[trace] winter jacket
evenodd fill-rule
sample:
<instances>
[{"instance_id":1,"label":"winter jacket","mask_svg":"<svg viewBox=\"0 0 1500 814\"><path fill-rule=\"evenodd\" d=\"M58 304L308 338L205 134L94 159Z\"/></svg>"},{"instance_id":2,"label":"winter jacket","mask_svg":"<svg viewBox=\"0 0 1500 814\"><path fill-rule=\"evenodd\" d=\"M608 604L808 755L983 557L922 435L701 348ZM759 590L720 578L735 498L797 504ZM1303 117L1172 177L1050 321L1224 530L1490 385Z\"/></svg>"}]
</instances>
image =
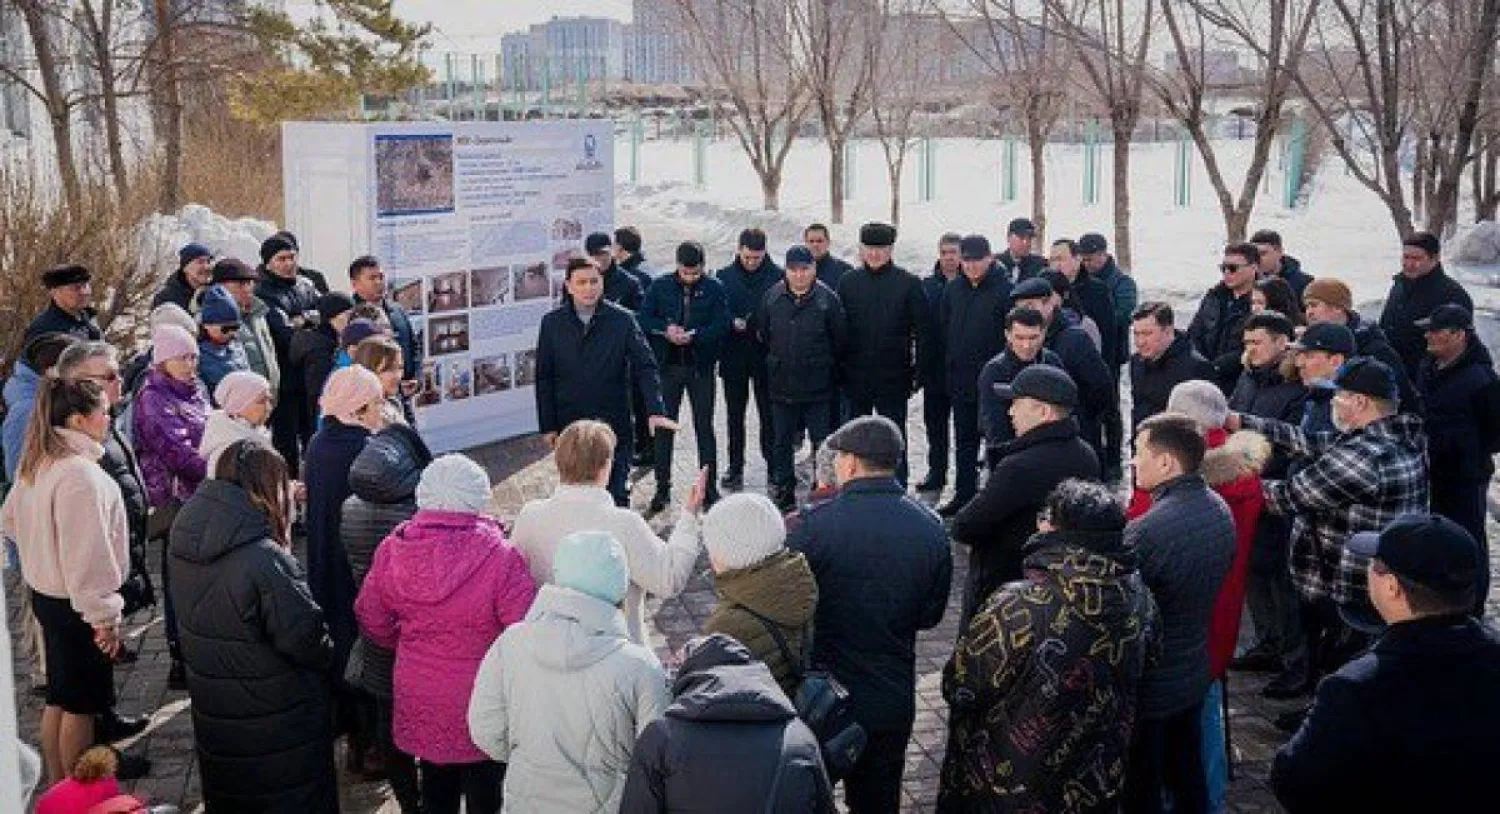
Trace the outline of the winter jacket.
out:
<instances>
[{"instance_id":1,"label":"winter jacket","mask_svg":"<svg viewBox=\"0 0 1500 814\"><path fill-rule=\"evenodd\" d=\"M349 473L352 465L369 440L370 432L362 426L347 425L330 415L308 444L304 458L304 479L307 495L305 519L308 585L323 610L337 651L335 666L340 672L357 633L354 604L357 592L341 529L342 506L351 493Z\"/></svg>"},{"instance_id":2,"label":"winter jacket","mask_svg":"<svg viewBox=\"0 0 1500 814\"><path fill-rule=\"evenodd\" d=\"M266 428L254 426L243 418L231 417L222 410L216 409L209 413L198 449L206 464L206 477L214 478L220 456L227 448L240 441L249 441L269 445L271 441L269 432Z\"/></svg>"},{"instance_id":3,"label":"winter jacket","mask_svg":"<svg viewBox=\"0 0 1500 814\"><path fill-rule=\"evenodd\" d=\"M645 597L647 591L661 599L680 595L694 571L700 549L697 518L688 512L679 519L668 542L661 541L638 513L616 506L606 490L597 486L560 484L551 497L526 503L517 516L510 537L526 558L537 585L551 583L553 555L564 537L576 531L597 530L610 532L624 549L631 579L623 607L628 633L633 643L649 646Z\"/></svg>"},{"instance_id":4,"label":"winter jacket","mask_svg":"<svg viewBox=\"0 0 1500 814\"><path fill-rule=\"evenodd\" d=\"M170 275L150 301L152 310L166 303L174 304L191 313L196 310L194 306L198 291L187 281L184 272L180 269Z\"/></svg>"},{"instance_id":5,"label":"winter jacket","mask_svg":"<svg viewBox=\"0 0 1500 814\"><path fill-rule=\"evenodd\" d=\"M843 276L853 271L853 266L847 262L829 253L815 261L815 271L817 279L831 290L837 292Z\"/></svg>"},{"instance_id":6,"label":"winter jacket","mask_svg":"<svg viewBox=\"0 0 1500 814\"><path fill-rule=\"evenodd\" d=\"M1200 704L1211 680L1208 636L1217 600L1237 553L1236 530L1226 502L1211 490L1201 474L1182 475L1157 487L1152 494L1152 509L1126 526L1125 541L1138 557L1140 571L1160 611L1163 632L1161 657L1145 673L1140 692L1140 718L1159 721Z\"/></svg>"},{"instance_id":7,"label":"winter jacket","mask_svg":"<svg viewBox=\"0 0 1500 814\"><path fill-rule=\"evenodd\" d=\"M634 745L644 729L664 713L668 700L664 674L653 652L628 640L623 614L608 603L565 587L544 585L522 624L508 627L485 655L476 679L468 713L469 729L476 744L495 761L507 763L503 811L566 814L611 814L618 811Z\"/></svg>"},{"instance_id":8,"label":"winter jacket","mask_svg":"<svg viewBox=\"0 0 1500 814\"><path fill-rule=\"evenodd\" d=\"M1363 605L1370 612L1366 581L1367 559L1345 550L1344 543L1352 533L1380 530L1402 513L1427 512L1429 491L1426 436L1421 418L1402 412L1346 433L1331 435L1307 435L1291 424L1245 415L1242 426L1263 433L1272 444L1293 457L1294 474L1284 480L1268 480L1262 485L1268 512L1292 518L1291 572L1293 585L1307 602L1328 598L1339 604Z\"/></svg>"},{"instance_id":9,"label":"winter jacket","mask_svg":"<svg viewBox=\"0 0 1500 814\"><path fill-rule=\"evenodd\" d=\"M1074 414L1080 428L1080 436L1095 452L1101 461L1109 461L1119 456L1106 455L1103 430L1107 416L1119 412L1119 400L1113 376L1096 346L1079 327L1067 323L1065 314L1058 313L1048 327L1044 346L1055 353L1077 387L1080 403Z\"/></svg>"},{"instance_id":10,"label":"winter jacket","mask_svg":"<svg viewBox=\"0 0 1500 814\"><path fill-rule=\"evenodd\" d=\"M1459 304L1472 313L1474 309L1472 300L1464 287L1456 280L1448 276L1440 263L1430 272L1413 280L1402 274L1395 275L1378 323L1403 362L1405 372L1410 379L1417 379L1421 361L1426 351L1425 332L1414 323L1427 317L1439 306L1445 304Z\"/></svg>"},{"instance_id":11,"label":"winter jacket","mask_svg":"<svg viewBox=\"0 0 1500 814\"><path fill-rule=\"evenodd\" d=\"M1275 756L1269 781L1279 801L1291 812L1370 811L1475 811L1489 786L1500 713L1500 638L1493 627L1469 618L1430 617L1391 625L1369 650L1320 682L1311 712L1298 732Z\"/></svg>"},{"instance_id":12,"label":"winter jacket","mask_svg":"<svg viewBox=\"0 0 1500 814\"><path fill-rule=\"evenodd\" d=\"M1119 267L1112 255L1107 258L1105 265L1098 272L1090 274L1105 284L1110 292L1115 310L1113 323L1116 335L1117 358L1107 361L1113 371L1129 360L1130 346L1130 328L1133 314L1138 302L1138 292L1136 284L1129 272ZM1100 324L1101 332L1104 326Z\"/></svg>"},{"instance_id":13,"label":"winter jacket","mask_svg":"<svg viewBox=\"0 0 1500 814\"><path fill-rule=\"evenodd\" d=\"M933 388L932 392L945 393L947 389L946 348L946 338L942 325L946 286L951 280L941 272L939 264L935 262L931 273L919 280L926 305L926 332L928 339L917 362L919 382L923 388Z\"/></svg>"},{"instance_id":14,"label":"winter jacket","mask_svg":"<svg viewBox=\"0 0 1500 814\"><path fill-rule=\"evenodd\" d=\"M402 379L410 381L418 379L424 354L416 331L406 310L399 304L388 298L382 298L378 303L390 321L393 337L402 349L403 367ZM358 303L364 301L356 295L354 300Z\"/></svg>"},{"instance_id":15,"label":"winter jacket","mask_svg":"<svg viewBox=\"0 0 1500 814\"><path fill-rule=\"evenodd\" d=\"M718 604L702 625L703 634L724 633L745 646L755 659L765 664L780 687L789 696L794 696L800 683L801 663L789 663L768 626L750 612L765 617L778 628L794 661L802 659L818 600L817 585L804 555L794 551L784 550L751 567L715 574L714 581Z\"/></svg>"},{"instance_id":16,"label":"winter jacket","mask_svg":"<svg viewBox=\"0 0 1500 814\"><path fill-rule=\"evenodd\" d=\"M30 420L35 404L39 387L44 378L37 372L33 371L24 361L16 360L11 376L4 382L3 397L5 410L3 422L0 426L0 447L3 447L5 481L14 483Z\"/></svg>"},{"instance_id":17,"label":"winter jacket","mask_svg":"<svg viewBox=\"0 0 1500 814\"><path fill-rule=\"evenodd\" d=\"M645 289L634 275L621 269L617 264L612 263L603 273L603 301L612 303L632 312L637 311L641 304Z\"/></svg>"},{"instance_id":18,"label":"winter jacket","mask_svg":"<svg viewBox=\"0 0 1500 814\"><path fill-rule=\"evenodd\" d=\"M1316 381L1308 384L1303 414L1298 426L1305 433L1311 435L1321 433L1338 433L1332 419L1332 398L1338 390L1330 381Z\"/></svg>"},{"instance_id":19,"label":"winter jacket","mask_svg":"<svg viewBox=\"0 0 1500 814\"><path fill-rule=\"evenodd\" d=\"M310 426L316 426L321 413L319 403L324 384L335 368L335 359L340 351L337 336L329 325L314 325L298 329L291 339L287 365L297 373L298 381L296 390Z\"/></svg>"},{"instance_id":20,"label":"winter jacket","mask_svg":"<svg viewBox=\"0 0 1500 814\"><path fill-rule=\"evenodd\" d=\"M837 292L845 311L847 343L841 368L841 382L851 398L867 400L880 396L910 396L915 384L915 362L925 354L928 337L926 303L918 278L892 263L877 270L862 266L841 278Z\"/></svg>"},{"instance_id":21,"label":"winter jacket","mask_svg":"<svg viewBox=\"0 0 1500 814\"><path fill-rule=\"evenodd\" d=\"M969 546L970 560L963 608L966 620L983 603L983 599L1003 584L1021 578L1022 548L1036 530L1036 517L1053 488L1069 478L1098 479L1101 467L1093 450L1080 439L1077 424L1072 418L1041 425L1003 445L998 463L980 492L954 517L950 531L953 539Z\"/></svg>"},{"instance_id":22,"label":"winter jacket","mask_svg":"<svg viewBox=\"0 0 1500 814\"><path fill-rule=\"evenodd\" d=\"M648 415L663 414L657 361L631 312L602 300L586 327L569 300L543 317L538 334L535 396L541 433L556 433L577 419L590 418L607 422L619 438L634 437L630 417L632 387L643 397Z\"/></svg>"},{"instance_id":23,"label":"winter jacket","mask_svg":"<svg viewBox=\"0 0 1500 814\"><path fill-rule=\"evenodd\" d=\"M978 399L980 414L981 430L987 449L993 451L1014 438L1014 429L1009 414L1010 402L1001 399L994 389L995 385L1008 384L1025 368L1037 362L1061 368L1063 362L1053 351L1043 348L1038 356L1031 362L1024 362L1007 350L989 360L981 370L978 379Z\"/></svg>"},{"instance_id":24,"label":"winter jacket","mask_svg":"<svg viewBox=\"0 0 1500 814\"><path fill-rule=\"evenodd\" d=\"M1286 254L1282 254L1279 271L1267 276L1278 277L1287 283L1294 295L1299 306L1303 306L1303 294L1308 284L1316 278L1302 270L1301 264L1298 259Z\"/></svg>"},{"instance_id":25,"label":"winter jacket","mask_svg":"<svg viewBox=\"0 0 1500 814\"><path fill-rule=\"evenodd\" d=\"M103 339L103 333L97 322L97 311L92 308L85 308L80 315L76 316L65 311L50 301L48 306L28 325L23 337L23 343L47 333L63 333L83 340L98 341Z\"/></svg>"},{"instance_id":26,"label":"winter jacket","mask_svg":"<svg viewBox=\"0 0 1500 814\"><path fill-rule=\"evenodd\" d=\"M1011 283L1000 267L994 265L976 285L962 273L945 287L941 323L945 351L946 391L954 401L977 402L979 374L985 363L1006 349L1005 320L1011 306Z\"/></svg>"},{"instance_id":27,"label":"winter jacket","mask_svg":"<svg viewBox=\"0 0 1500 814\"><path fill-rule=\"evenodd\" d=\"M644 295L658 275L652 268L646 265L646 259L643 253L635 253L622 261L617 261L617 267L626 272L637 281Z\"/></svg>"},{"instance_id":28,"label":"winter jacket","mask_svg":"<svg viewBox=\"0 0 1500 814\"><path fill-rule=\"evenodd\" d=\"M137 557L136 552L144 555L148 519L151 507L143 476L134 450L123 436L118 425L112 421L109 434L102 444L103 454L98 461L99 465L119 487L124 503L133 563Z\"/></svg>"},{"instance_id":29,"label":"winter jacket","mask_svg":"<svg viewBox=\"0 0 1500 814\"><path fill-rule=\"evenodd\" d=\"M1101 354L1113 371L1130 357L1129 345L1120 346L1122 332L1116 326L1116 312L1113 293L1101 279L1081 268L1071 284L1065 304L1074 307L1082 316L1093 320L1100 334Z\"/></svg>"},{"instance_id":30,"label":"winter jacket","mask_svg":"<svg viewBox=\"0 0 1500 814\"><path fill-rule=\"evenodd\" d=\"M237 337L225 344L217 344L205 338L199 341L199 361L198 372L211 403L213 393L222 379L230 373L251 370L248 357L242 343Z\"/></svg>"},{"instance_id":31,"label":"winter jacket","mask_svg":"<svg viewBox=\"0 0 1500 814\"><path fill-rule=\"evenodd\" d=\"M184 501L191 496L207 473L206 462L198 452L209 410L207 400L197 381L183 382L169 376L158 367L148 372L146 384L133 402L133 439L152 507L161 509L175 500Z\"/></svg>"},{"instance_id":32,"label":"winter jacket","mask_svg":"<svg viewBox=\"0 0 1500 814\"><path fill-rule=\"evenodd\" d=\"M374 563L358 595L356 610L361 629L376 646L395 650L393 740L398 749L417 758L442 764L476 763L487 759L468 735L467 710L479 665L490 646L507 627L522 621L537 591L523 556L507 542L497 522L486 516L450 511L419 510L411 520L398 527L376 551Z\"/></svg>"},{"instance_id":33,"label":"winter jacket","mask_svg":"<svg viewBox=\"0 0 1500 814\"><path fill-rule=\"evenodd\" d=\"M820 745L768 671L741 643L720 634L701 642L684 660L672 685L673 700L662 717L651 723L636 742L623 794L620 814L666 814L672 812L707 814L833 814L833 790L823 764Z\"/></svg>"},{"instance_id":34,"label":"winter jacket","mask_svg":"<svg viewBox=\"0 0 1500 814\"><path fill-rule=\"evenodd\" d=\"M1216 680L1223 677L1237 645L1246 592L1246 581L1261 527L1265 525L1261 517L1264 501L1260 478L1272 455L1269 441L1258 433L1242 430L1231 435L1221 428L1214 428L1205 433L1208 449L1199 472L1211 488L1224 500L1230 511L1235 531L1236 547L1233 562L1216 599L1208 633L1210 676ZM1135 489L1127 514L1131 520L1143 515L1151 508L1151 492Z\"/></svg>"},{"instance_id":35,"label":"winter jacket","mask_svg":"<svg viewBox=\"0 0 1500 814\"><path fill-rule=\"evenodd\" d=\"M902 731L910 726L915 714L915 641L918 631L934 627L942 620L951 587L952 562L946 534L935 513L907 494L894 478L878 477L848 481L833 500L806 513L800 526L788 537L787 546L806 555L820 591L814 630L813 664L828 668L851 693L854 718L870 732Z\"/></svg>"},{"instance_id":36,"label":"winter jacket","mask_svg":"<svg viewBox=\"0 0 1500 814\"><path fill-rule=\"evenodd\" d=\"M88 624L119 623L124 602L118 591L129 569L129 527L124 503L118 486L96 462L104 452L101 446L83 433L62 427L59 431L70 451L44 465L29 482L19 478L12 486L0 511L0 534L15 541L26 585L47 597L69 600L72 607Z\"/></svg>"},{"instance_id":37,"label":"winter jacket","mask_svg":"<svg viewBox=\"0 0 1500 814\"><path fill-rule=\"evenodd\" d=\"M169 549L172 597L176 608L204 797L208 810L299 813L339 811L333 755L332 713L326 672L334 650L319 605L314 601L295 557L274 541L267 517L252 505L248 492L229 481L210 480L183 507L173 525Z\"/></svg>"},{"instance_id":38,"label":"winter jacket","mask_svg":"<svg viewBox=\"0 0 1500 814\"><path fill-rule=\"evenodd\" d=\"M1173 388L1184 381L1195 380L1215 381L1215 369L1193 346L1187 332L1178 329L1173 341L1157 359L1149 360L1137 353L1130 357L1131 398L1132 402L1131 419L1132 428L1151 416L1165 411Z\"/></svg>"},{"instance_id":39,"label":"winter jacket","mask_svg":"<svg viewBox=\"0 0 1500 814\"><path fill-rule=\"evenodd\" d=\"M937 811L946 812L1051 811L1064 812L1110 812L1118 810L1139 691L1149 654L1160 636L1160 622L1151 595L1122 545L1120 532L1057 532L1035 535L1026 546L1025 579L1008 584L993 594L963 632L943 672L942 691L950 710L950 738L943 765Z\"/></svg>"},{"instance_id":40,"label":"winter jacket","mask_svg":"<svg viewBox=\"0 0 1500 814\"><path fill-rule=\"evenodd\" d=\"M260 279L256 284L255 295L265 303L269 309L266 318L271 334L281 372L280 392L285 395L306 393L302 368L290 362L290 352L293 335L299 328L318 324L316 302L320 295L318 289L310 280L301 276L288 280L271 273L265 267L260 266Z\"/></svg>"},{"instance_id":41,"label":"winter jacket","mask_svg":"<svg viewBox=\"0 0 1500 814\"><path fill-rule=\"evenodd\" d=\"M1261 368L1245 367L1228 399L1229 408L1235 412L1268 418L1292 424L1298 423L1304 413L1307 388L1301 381L1293 360L1293 354L1289 352L1275 362ZM1268 478L1280 478L1285 476L1289 462L1285 455L1273 453L1265 473Z\"/></svg>"},{"instance_id":42,"label":"winter jacket","mask_svg":"<svg viewBox=\"0 0 1500 814\"><path fill-rule=\"evenodd\" d=\"M270 383L273 398L278 394L280 382L280 363L277 357L268 319L269 309L263 300L253 298L250 308L241 308L241 328L238 337L243 348L250 369L264 377Z\"/></svg>"},{"instance_id":43,"label":"winter jacket","mask_svg":"<svg viewBox=\"0 0 1500 814\"><path fill-rule=\"evenodd\" d=\"M1040 255L1028 254L1016 259L1008 249L995 256L995 262L1003 270L1008 278L1015 282L1021 282L1036 276L1047 270L1048 266L1047 260Z\"/></svg>"},{"instance_id":44,"label":"winter jacket","mask_svg":"<svg viewBox=\"0 0 1500 814\"><path fill-rule=\"evenodd\" d=\"M815 282L811 290L799 300L782 281L772 288L761 308L756 330L767 348L768 387L771 399L776 402L794 404L833 400L837 392L837 364L846 344L846 323L842 305L835 293L819 282Z\"/></svg>"},{"instance_id":45,"label":"winter jacket","mask_svg":"<svg viewBox=\"0 0 1500 814\"><path fill-rule=\"evenodd\" d=\"M1242 367L1241 358L1244 350L1243 339L1243 327L1251 312L1251 297L1249 292L1236 297L1231 290L1221 283L1211 288L1203 297L1188 329L1188 334L1195 349L1212 364L1215 370L1214 381L1227 396L1232 391Z\"/></svg>"},{"instance_id":46,"label":"winter jacket","mask_svg":"<svg viewBox=\"0 0 1500 814\"><path fill-rule=\"evenodd\" d=\"M1358 355L1371 357L1385 363L1395 375L1398 387L1401 412L1422 414L1423 409L1420 396L1413 383L1417 374L1409 374L1400 356L1392 346L1385 333L1378 324L1364 321L1357 312L1348 312L1347 326L1354 335Z\"/></svg>"},{"instance_id":47,"label":"winter jacket","mask_svg":"<svg viewBox=\"0 0 1500 814\"><path fill-rule=\"evenodd\" d=\"M671 364L693 364L699 373L711 376L728 333L730 323L726 296L722 284L710 277L703 277L687 288L675 273L653 281L647 292L636 317L654 352L659 366ZM667 341L665 334L669 325L677 325L693 332L692 342L683 347Z\"/></svg>"},{"instance_id":48,"label":"winter jacket","mask_svg":"<svg viewBox=\"0 0 1500 814\"><path fill-rule=\"evenodd\" d=\"M1489 352L1472 330L1468 336L1466 348L1453 363L1440 369L1430 355L1422 361L1419 376L1419 387L1425 408L1425 420L1433 480L1445 484L1488 482L1494 472L1493 455L1500 450L1500 387Z\"/></svg>"},{"instance_id":49,"label":"winter jacket","mask_svg":"<svg viewBox=\"0 0 1500 814\"><path fill-rule=\"evenodd\" d=\"M91 812L107 810L120 812L121 808L107 808L101 804L109 803L122 795L118 779L110 775L90 781L81 781L70 776L50 787L36 799L34 814L87 814Z\"/></svg>"},{"instance_id":50,"label":"winter jacket","mask_svg":"<svg viewBox=\"0 0 1500 814\"><path fill-rule=\"evenodd\" d=\"M727 266L717 271L714 276L723 286L727 300L729 320L743 319L747 326L742 330L735 329L731 324L721 352L720 375L726 379L765 375L768 348L756 333L755 326L759 323L761 310L771 289L785 279L785 271L767 257L755 271L747 271L737 259Z\"/></svg>"}]
</instances>

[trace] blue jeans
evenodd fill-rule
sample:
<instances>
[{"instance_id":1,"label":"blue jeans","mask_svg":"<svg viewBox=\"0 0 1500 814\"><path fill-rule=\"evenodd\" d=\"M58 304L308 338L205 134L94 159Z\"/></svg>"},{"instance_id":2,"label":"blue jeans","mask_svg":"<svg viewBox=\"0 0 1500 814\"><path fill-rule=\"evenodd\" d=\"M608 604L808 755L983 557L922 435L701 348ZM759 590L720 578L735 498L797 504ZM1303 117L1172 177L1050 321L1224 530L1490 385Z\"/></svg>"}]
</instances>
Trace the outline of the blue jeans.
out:
<instances>
[{"instance_id":1,"label":"blue jeans","mask_svg":"<svg viewBox=\"0 0 1500 814\"><path fill-rule=\"evenodd\" d=\"M1216 814L1225 810L1228 775L1228 757L1225 740L1225 722L1223 712L1223 699L1224 685L1222 681L1214 681L1210 686L1203 703L1201 751L1208 798L1208 813Z\"/></svg>"}]
</instances>

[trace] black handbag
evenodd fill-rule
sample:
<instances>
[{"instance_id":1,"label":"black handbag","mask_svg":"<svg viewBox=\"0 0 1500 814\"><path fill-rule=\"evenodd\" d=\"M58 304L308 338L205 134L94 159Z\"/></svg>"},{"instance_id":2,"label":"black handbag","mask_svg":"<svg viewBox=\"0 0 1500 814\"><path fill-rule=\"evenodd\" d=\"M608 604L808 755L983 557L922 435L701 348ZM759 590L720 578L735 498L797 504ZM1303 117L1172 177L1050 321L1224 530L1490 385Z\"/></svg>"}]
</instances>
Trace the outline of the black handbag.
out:
<instances>
[{"instance_id":1,"label":"black handbag","mask_svg":"<svg viewBox=\"0 0 1500 814\"><path fill-rule=\"evenodd\" d=\"M847 689L828 671L814 668L811 663L811 627L806 627L801 658L794 656L779 624L747 607L736 604L736 606L757 620L771 636L796 677L798 686L792 701L800 719L811 730L818 741L829 777L835 781L851 772L867 744L867 733L853 718L851 698Z\"/></svg>"}]
</instances>

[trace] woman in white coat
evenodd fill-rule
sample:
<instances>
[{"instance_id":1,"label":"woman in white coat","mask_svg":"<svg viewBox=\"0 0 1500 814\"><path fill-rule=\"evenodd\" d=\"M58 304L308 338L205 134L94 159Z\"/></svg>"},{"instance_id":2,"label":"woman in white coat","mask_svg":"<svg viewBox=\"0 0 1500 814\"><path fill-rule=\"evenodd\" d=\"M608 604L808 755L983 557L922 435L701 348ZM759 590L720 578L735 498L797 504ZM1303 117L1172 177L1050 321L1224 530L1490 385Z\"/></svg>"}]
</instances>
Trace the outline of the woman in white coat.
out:
<instances>
[{"instance_id":1,"label":"woman in white coat","mask_svg":"<svg viewBox=\"0 0 1500 814\"><path fill-rule=\"evenodd\" d=\"M199 453L206 459L208 476L214 477L220 453L236 442L246 440L269 443L270 435L267 425L273 405L272 389L269 381L259 374L248 371L236 371L225 375L214 390L214 402L221 406L209 414L199 446Z\"/></svg>"},{"instance_id":2,"label":"woman in white coat","mask_svg":"<svg viewBox=\"0 0 1500 814\"><path fill-rule=\"evenodd\" d=\"M473 742L496 761L507 763L503 811L577 813L618 811L635 741L645 727L661 716L669 700L662 668L652 651L629 640L619 604L626 595L629 580L623 549L609 533L580 531L565 538L553 556L553 580L542 588L523 623L508 627L487 653L479 669L467 716Z\"/></svg>"}]
</instances>

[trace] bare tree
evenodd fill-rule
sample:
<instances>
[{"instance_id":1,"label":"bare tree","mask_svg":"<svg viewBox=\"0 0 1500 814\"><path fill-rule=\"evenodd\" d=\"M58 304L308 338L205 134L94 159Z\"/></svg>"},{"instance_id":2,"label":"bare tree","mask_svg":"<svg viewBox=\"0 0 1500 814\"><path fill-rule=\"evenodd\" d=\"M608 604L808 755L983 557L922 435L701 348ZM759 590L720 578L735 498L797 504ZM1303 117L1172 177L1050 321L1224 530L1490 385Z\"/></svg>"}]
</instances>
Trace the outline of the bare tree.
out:
<instances>
[{"instance_id":1,"label":"bare tree","mask_svg":"<svg viewBox=\"0 0 1500 814\"><path fill-rule=\"evenodd\" d=\"M786 0L674 0L685 33L697 45L692 52L699 63L699 73L710 87L712 99L723 98L727 104L727 121L761 181L764 209L777 210L785 160L813 101L804 76L791 69L788 58L792 52L791 35L787 21Z\"/></svg>"},{"instance_id":2,"label":"bare tree","mask_svg":"<svg viewBox=\"0 0 1500 814\"><path fill-rule=\"evenodd\" d=\"M54 151L64 200L69 207L77 208L82 202L82 183L74 148L73 110L84 100L70 85L53 15L54 5L41 0L5 0L19 14L25 25L32 49L37 78L35 84L23 66L0 64L0 73L40 100L46 110L54 146Z\"/></svg>"},{"instance_id":3,"label":"bare tree","mask_svg":"<svg viewBox=\"0 0 1500 814\"><path fill-rule=\"evenodd\" d=\"M875 134L881 145L889 182L891 223L899 224L901 208L901 184L910 150L925 131L924 106L932 97L932 89L938 85L941 76L942 44L946 39L947 26L939 15L921 13L925 0L904 0L891 10L891 16L886 25L882 58L877 61L871 93L871 109Z\"/></svg>"}]
</instances>

